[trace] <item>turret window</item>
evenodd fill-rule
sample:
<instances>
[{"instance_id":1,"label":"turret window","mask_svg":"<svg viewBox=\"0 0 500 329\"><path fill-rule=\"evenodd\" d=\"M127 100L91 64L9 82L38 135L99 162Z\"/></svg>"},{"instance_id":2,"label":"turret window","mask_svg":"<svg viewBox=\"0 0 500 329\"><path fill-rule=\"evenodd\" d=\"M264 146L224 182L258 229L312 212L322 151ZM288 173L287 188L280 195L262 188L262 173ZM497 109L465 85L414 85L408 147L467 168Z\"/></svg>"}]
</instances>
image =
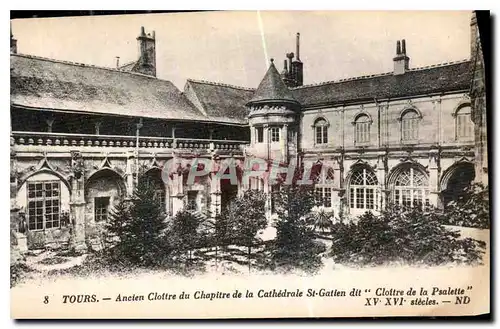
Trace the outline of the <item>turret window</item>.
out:
<instances>
[{"instance_id":1,"label":"turret window","mask_svg":"<svg viewBox=\"0 0 500 329\"><path fill-rule=\"evenodd\" d=\"M264 141L264 128L262 127L257 127L256 130L256 134L255 139L256 137L256 143L263 143Z\"/></svg>"},{"instance_id":2,"label":"turret window","mask_svg":"<svg viewBox=\"0 0 500 329\"><path fill-rule=\"evenodd\" d=\"M271 138L271 142L279 142L280 140L280 128L278 127L271 127L270 130Z\"/></svg>"}]
</instances>

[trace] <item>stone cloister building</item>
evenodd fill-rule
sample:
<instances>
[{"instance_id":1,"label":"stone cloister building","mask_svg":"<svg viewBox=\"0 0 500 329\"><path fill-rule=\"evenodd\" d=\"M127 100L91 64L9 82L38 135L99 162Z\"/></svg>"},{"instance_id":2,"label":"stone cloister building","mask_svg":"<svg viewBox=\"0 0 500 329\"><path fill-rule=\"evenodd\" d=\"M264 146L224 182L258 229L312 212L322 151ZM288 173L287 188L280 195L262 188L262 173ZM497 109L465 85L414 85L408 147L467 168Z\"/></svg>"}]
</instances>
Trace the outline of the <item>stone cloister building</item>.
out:
<instances>
[{"instance_id":1,"label":"stone cloister building","mask_svg":"<svg viewBox=\"0 0 500 329\"><path fill-rule=\"evenodd\" d=\"M417 207L429 204L441 206L457 197L460 190L474 179L474 125L471 119L471 60L411 68L406 40L396 41L392 72L303 86L303 79L307 66L300 58L300 37L297 33L295 53L287 53L282 72L278 71L273 60L259 85L256 89L188 79L182 92L170 82L156 77L156 35L142 29L138 37L139 51L138 60L113 69L44 58L18 53L16 40L11 35L11 227L19 236L26 237L29 249L55 244L67 244L83 249L93 242L113 206L121 199L131 198L138 180L148 178L155 182L157 196L168 215L173 215L181 209L217 212L246 189L261 189L268 193L274 189L265 177L252 179L245 185L239 174L236 185L216 174L226 160L231 159L241 170L250 159L262 159L283 165L294 162L306 167L321 166L321 174L314 185L323 208L352 217L369 210L378 211L391 202ZM193 159L204 159L214 165L191 185L186 183L186 169Z\"/></svg>"}]
</instances>

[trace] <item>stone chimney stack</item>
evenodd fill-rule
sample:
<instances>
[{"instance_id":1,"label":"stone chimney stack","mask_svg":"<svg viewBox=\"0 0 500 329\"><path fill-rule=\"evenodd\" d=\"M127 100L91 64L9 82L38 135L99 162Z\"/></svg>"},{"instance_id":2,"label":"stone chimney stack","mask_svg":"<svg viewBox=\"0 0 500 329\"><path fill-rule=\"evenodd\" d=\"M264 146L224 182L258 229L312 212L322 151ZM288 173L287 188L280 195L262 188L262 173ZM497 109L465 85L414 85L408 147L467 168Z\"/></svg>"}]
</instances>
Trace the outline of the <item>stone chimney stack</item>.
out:
<instances>
[{"instance_id":1,"label":"stone chimney stack","mask_svg":"<svg viewBox=\"0 0 500 329\"><path fill-rule=\"evenodd\" d=\"M137 37L139 49L139 58L136 67L134 71L142 73L147 75L156 76L156 60L155 37L155 32L150 33L146 34L144 27L141 27L141 31L139 36Z\"/></svg>"},{"instance_id":2,"label":"stone chimney stack","mask_svg":"<svg viewBox=\"0 0 500 329\"><path fill-rule=\"evenodd\" d=\"M395 75L399 75L403 74L407 71L409 70L409 62L410 58L407 56L406 51L406 43L404 38L403 40L399 41L398 39L396 49L396 55L393 59L394 63L394 70L393 74Z\"/></svg>"},{"instance_id":3,"label":"stone chimney stack","mask_svg":"<svg viewBox=\"0 0 500 329\"><path fill-rule=\"evenodd\" d=\"M300 59L300 33L297 33L296 38L296 60L292 62L293 68L293 78L295 81L295 86L302 86L303 84L303 64Z\"/></svg>"}]
</instances>

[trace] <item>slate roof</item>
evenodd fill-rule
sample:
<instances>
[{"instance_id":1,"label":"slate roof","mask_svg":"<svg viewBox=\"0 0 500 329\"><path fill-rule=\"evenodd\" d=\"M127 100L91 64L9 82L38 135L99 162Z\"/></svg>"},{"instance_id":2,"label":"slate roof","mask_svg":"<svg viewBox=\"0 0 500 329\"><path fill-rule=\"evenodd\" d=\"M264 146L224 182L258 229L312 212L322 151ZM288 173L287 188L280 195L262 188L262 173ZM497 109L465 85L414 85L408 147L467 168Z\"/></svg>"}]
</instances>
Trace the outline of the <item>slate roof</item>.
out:
<instances>
[{"instance_id":1,"label":"slate roof","mask_svg":"<svg viewBox=\"0 0 500 329\"><path fill-rule=\"evenodd\" d=\"M240 87L206 81L188 80L183 93L176 88L171 82L136 73L131 73L120 70L59 61L31 56L11 54L11 102L18 105L29 107L148 117L164 119L202 121L236 124L246 124L248 111L245 105L250 102L262 102L268 100L281 100L294 103L298 101L302 106L331 105L352 102L371 101L375 98L393 98L414 96L431 93L468 90L470 86L471 62L467 61L457 62L412 69L401 75L394 75L390 72L373 76L360 77L287 89L273 63L257 89Z\"/></svg>"},{"instance_id":2,"label":"slate roof","mask_svg":"<svg viewBox=\"0 0 500 329\"><path fill-rule=\"evenodd\" d=\"M204 81L188 79L184 89L184 93L189 100L203 112L210 117L221 119L230 119L236 122L246 123L248 111L245 105L252 96L255 90L252 88L245 88L219 83Z\"/></svg>"},{"instance_id":3,"label":"slate roof","mask_svg":"<svg viewBox=\"0 0 500 329\"><path fill-rule=\"evenodd\" d=\"M285 84L282 79L272 60L269 68L261 82L252 97L248 103L251 104L256 103L260 103L270 101L276 101L292 103L298 104L292 93Z\"/></svg>"},{"instance_id":4,"label":"slate roof","mask_svg":"<svg viewBox=\"0 0 500 329\"><path fill-rule=\"evenodd\" d=\"M136 73L125 72L118 70L24 55L16 54L11 54L11 103L21 106L33 108L51 109L143 117L177 120L208 121L212 122L216 120L201 113L171 82Z\"/></svg>"},{"instance_id":5,"label":"slate roof","mask_svg":"<svg viewBox=\"0 0 500 329\"><path fill-rule=\"evenodd\" d=\"M412 69L400 75L395 75L391 72L372 76L362 77L323 83L315 85L303 86L292 89L293 95L302 105L309 106L324 104L332 104L345 103L357 101L372 100L375 98L391 98L406 97L432 93L466 90L470 87L470 61L457 62Z\"/></svg>"}]
</instances>

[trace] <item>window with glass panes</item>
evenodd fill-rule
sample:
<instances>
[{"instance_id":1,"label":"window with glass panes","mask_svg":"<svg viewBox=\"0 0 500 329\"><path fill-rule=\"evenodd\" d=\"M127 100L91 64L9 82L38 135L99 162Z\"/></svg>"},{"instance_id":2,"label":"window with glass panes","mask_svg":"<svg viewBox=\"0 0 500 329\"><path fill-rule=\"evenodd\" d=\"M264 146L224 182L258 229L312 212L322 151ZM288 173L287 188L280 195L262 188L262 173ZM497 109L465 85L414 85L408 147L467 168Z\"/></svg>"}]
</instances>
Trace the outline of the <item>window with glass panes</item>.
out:
<instances>
[{"instance_id":1,"label":"window with glass panes","mask_svg":"<svg viewBox=\"0 0 500 329\"><path fill-rule=\"evenodd\" d=\"M355 142L358 143L366 143L370 141L370 125L371 123L369 117L366 115L359 115L355 122Z\"/></svg>"},{"instance_id":2,"label":"window with glass panes","mask_svg":"<svg viewBox=\"0 0 500 329\"><path fill-rule=\"evenodd\" d=\"M315 188L315 198L318 203L323 207L328 208L332 208L332 192L333 190L331 184L333 184L334 178L334 171L332 167L322 166L320 175L317 179L317 182Z\"/></svg>"},{"instance_id":3,"label":"window with glass panes","mask_svg":"<svg viewBox=\"0 0 500 329\"><path fill-rule=\"evenodd\" d=\"M280 140L280 128L278 127L271 127L270 130L271 138L271 142L279 142Z\"/></svg>"},{"instance_id":4,"label":"window with glass panes","mask_svg":"<svg viewBox=\"0 0 500 329\"><path fill-rule=\"evenodd\" d=\"M60 227L60 181L38 181L36 182L27 182L28 192L28 211L27 215L28 219L28 230L40 230Z\"/></svg>"},{"instance_id":5,"label":"window with glass panes","mask_svg":"<svg viewBox=\"0 0 500 329\"><path fill-rule=\"evenodd\" d=\"M401 137L403 141L410 141L417 140L419 135L418 133L419 131L420 117L416 111L410 110L411 111L406 111L403 115L401 119Z\"/></svg>"},{"instance_id":6,"label":"window with glass panes","mask_svg":"<svg viewBox=\"0 0 500 329\"><path fill-rule=\"evenodd\" d=\"M322 119L318 119L315 123L316 144L320 144L319 145L328 143L328 126L326 120Z\"/></svg>"},{"instance_id":7,"label":"window with glass panes","mask_svg":"<svg viewBox=\"0 0 500 329\"><path fill-rule=\"evenodd\" d=\"M473 123L471 119L471 110L469 106L463 107L459 109L456 113L456 135L457 139L468 139L473 137L473 127L474 129Z\"/></svg>"},{"instance_id":8,"label":"window with glass panes","mask_svg":"<svg viewBox=\"0 0 500 329\"><path fill-rule=\"evenodd\" d=\"M410 167L399 174L394 185L394 202L405 207L423 207L429 205L429 193L428 180L424 173L418 169Z\"/></svg>"},{"instance_id":9,"label":"window with glass panes","mask_svg":"<svg viewBox=\"0 0 500 329\"><path fill-rule=\"evenodd\" d=\"M355 170L350 178L349 189L349 203L351 209L378 210L378 181L374 172L366 168Z\"/></svg>"},{"instance_id":10,"label":"window with glass panes","mask_svg":"<svg viewBox=\"0 0 500 329\"><path fill-rule=\"evenodd\" d=\"M110 201L110 197L98 197L94 198L94 218L96 222L103 222L107 220Z\"/></svg>"}]
</instances>

